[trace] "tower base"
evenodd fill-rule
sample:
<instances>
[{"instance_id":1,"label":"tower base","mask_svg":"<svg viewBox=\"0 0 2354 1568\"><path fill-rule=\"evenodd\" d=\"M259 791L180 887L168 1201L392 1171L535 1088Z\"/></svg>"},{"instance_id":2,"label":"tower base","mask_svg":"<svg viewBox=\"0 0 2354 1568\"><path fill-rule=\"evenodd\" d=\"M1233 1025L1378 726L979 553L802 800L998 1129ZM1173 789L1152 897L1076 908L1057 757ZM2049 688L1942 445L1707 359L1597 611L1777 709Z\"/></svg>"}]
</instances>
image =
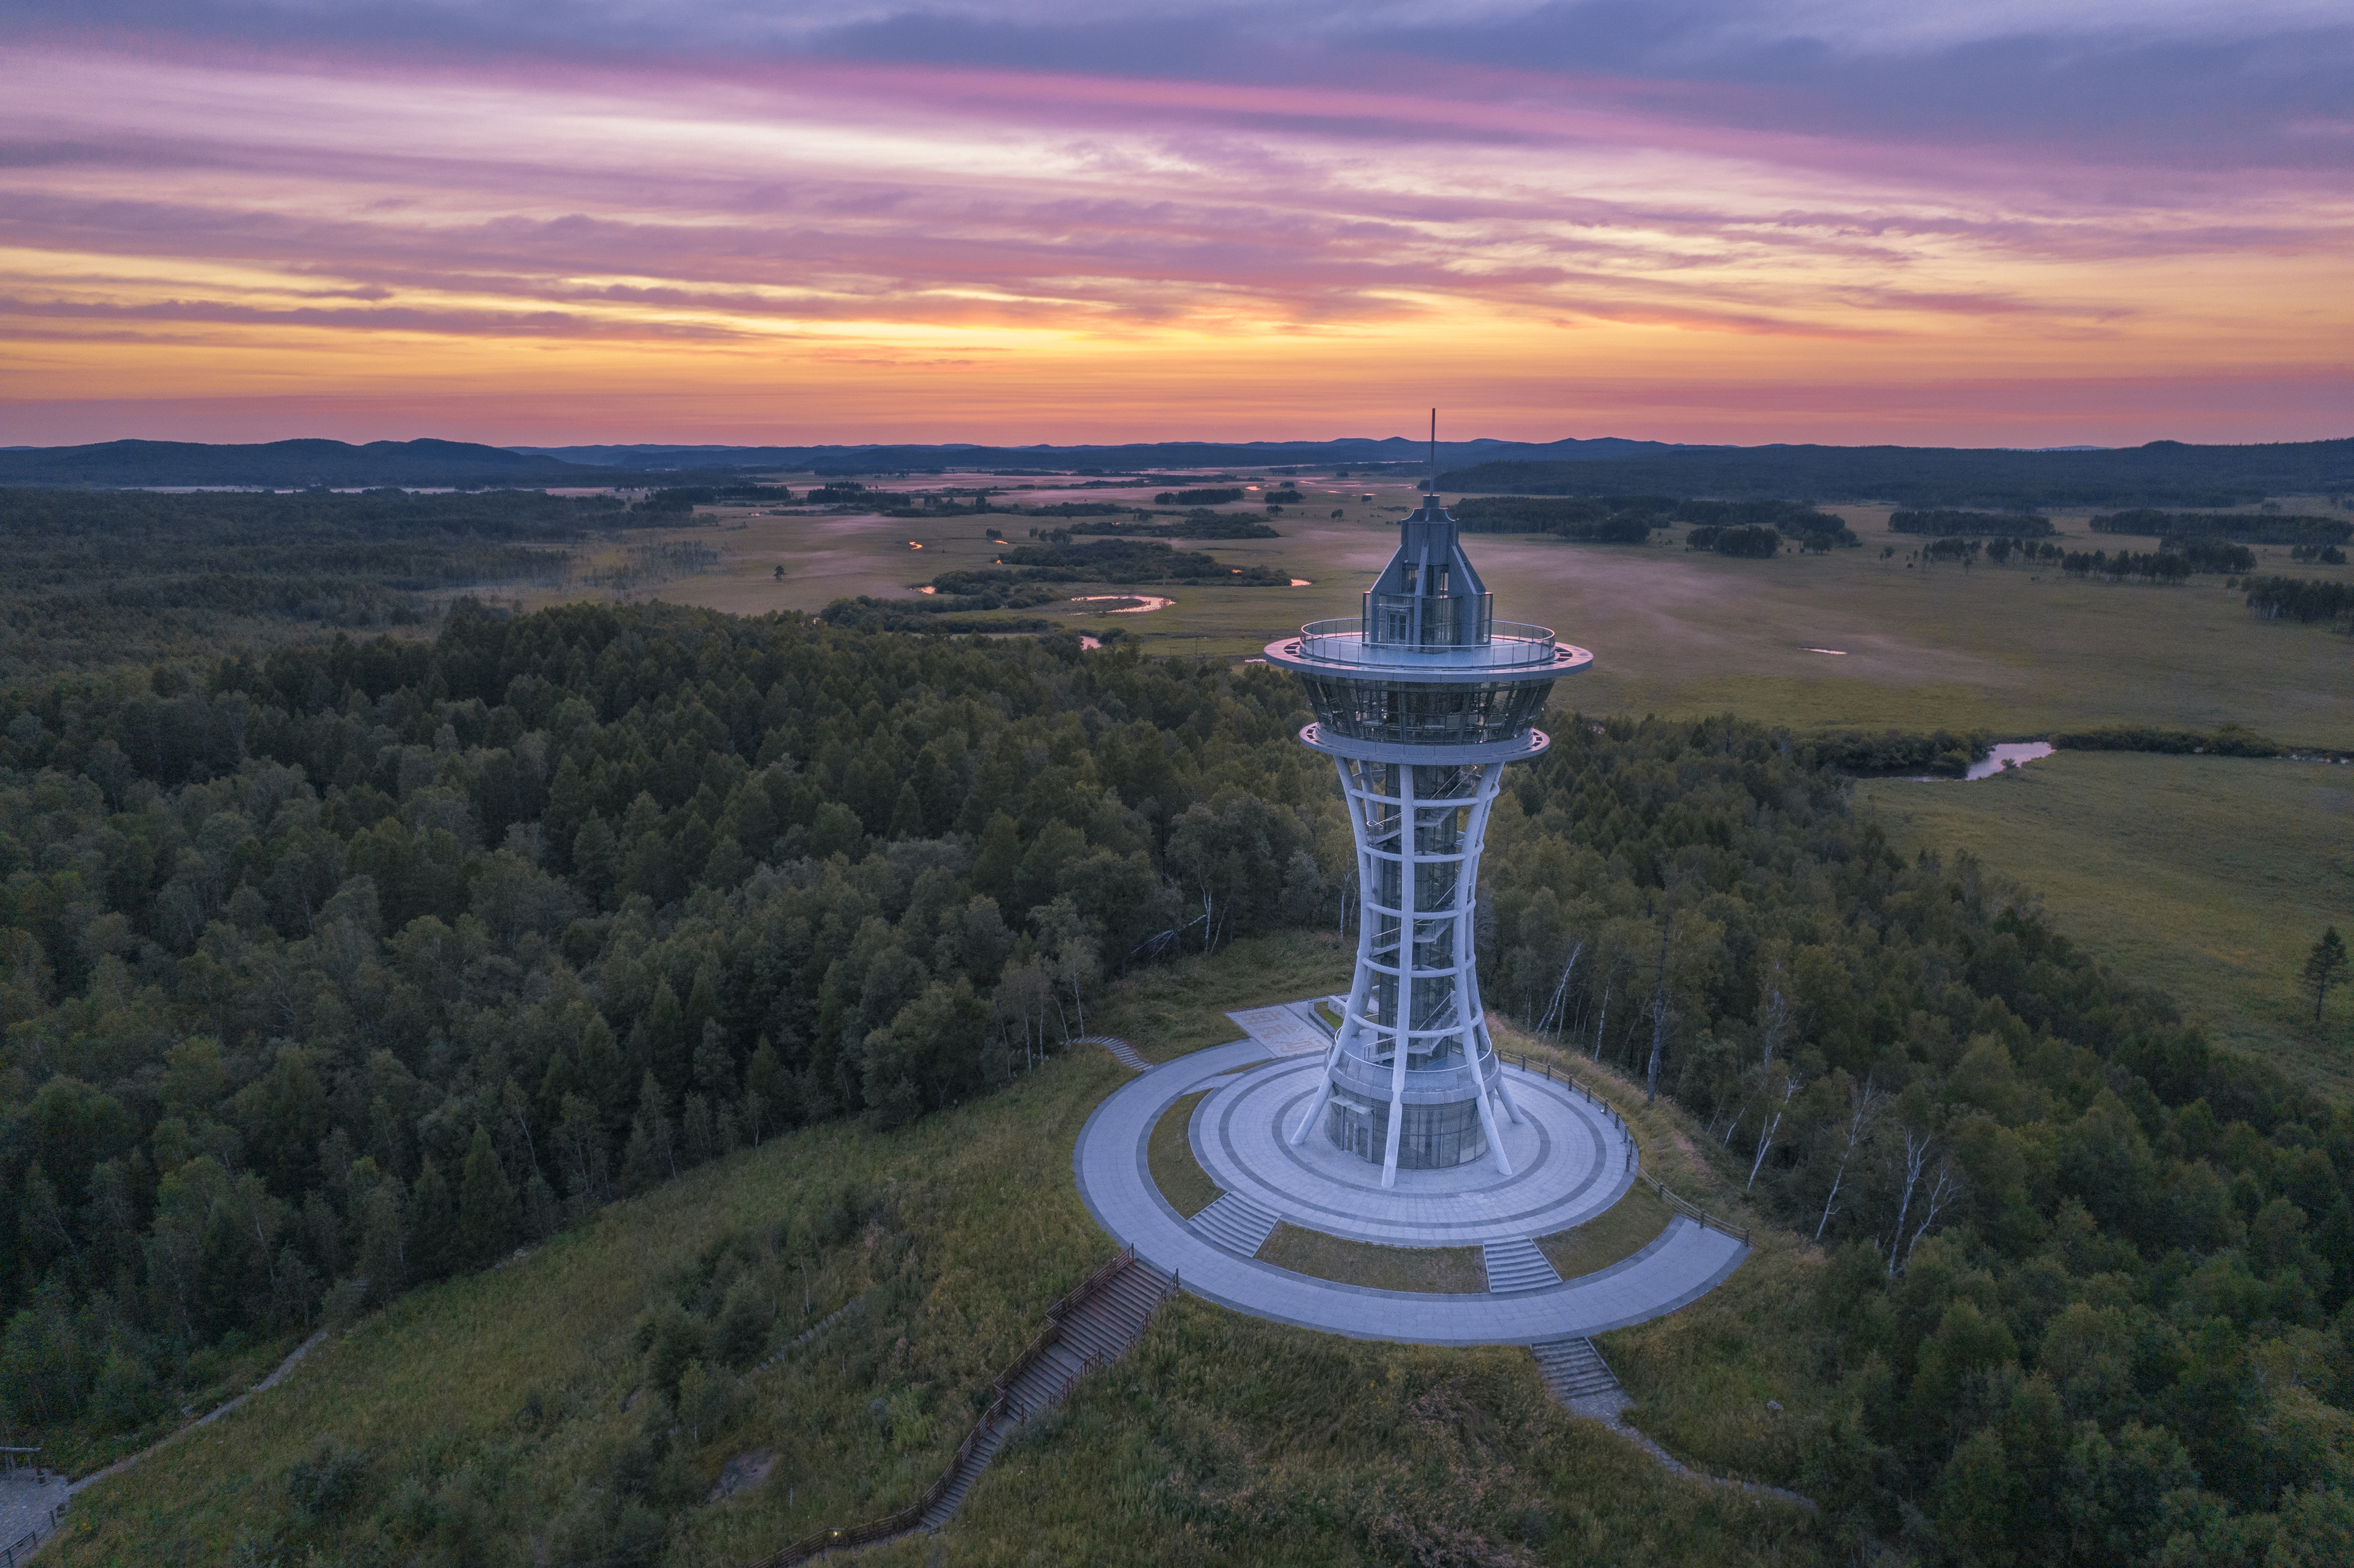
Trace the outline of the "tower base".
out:
<instances>
[{"instance_id":1,"label":"tower base","mask_svg":"<svg viewBox=\"0 0 2354 1568\"><path fill-rule=\"evenodd\" d=\"M1400 1170L1437 1170L1474 1163L1489 1154L1489 1142L1477 1102L1469 1099L1447 1104L1407 1104L1404 1109L1395 1167ZM1363 1101L1335 1095L1327 1103L1325 1135L1332 1146L1374 1163L1381 1162L1387 1149L1391 1106L1384 1100Z\"/></svg>"}]
</instances>

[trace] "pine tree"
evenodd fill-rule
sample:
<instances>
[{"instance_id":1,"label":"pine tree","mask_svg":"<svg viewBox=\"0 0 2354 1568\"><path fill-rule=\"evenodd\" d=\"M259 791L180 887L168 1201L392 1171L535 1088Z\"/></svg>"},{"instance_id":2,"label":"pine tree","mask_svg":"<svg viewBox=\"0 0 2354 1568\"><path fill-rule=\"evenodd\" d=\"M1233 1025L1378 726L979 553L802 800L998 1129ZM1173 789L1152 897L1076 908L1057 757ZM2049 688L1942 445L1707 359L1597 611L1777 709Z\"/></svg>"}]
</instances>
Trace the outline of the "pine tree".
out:
<instances>
[{"instance_id":1,"label":"pine tree","mask_svg":"<svg viewBox=\"0 0 2354 1568\"><path fill-rule=\"evenodd\" d=\"M642 1081L640 1101L623 1157L621 1185L632 1194L678 1173L675 1128L666 1113L667 1097L654 1073L648 1071Z\"/></svg>"},{"instance_id":2,"label":"pine tree","mask_svg":"<svg viewBox=\"0 0 2354 1568\"><path fill-rule=\"evenodd\" d=\"M682 1123L685 1161L692 1166L708 1162L718 1153L716 1130L708 1099L699 1093L689 1093L684 1097Z\"/></svg>"},{"instance_id":3,"label":"pine tree","mask_svg":"<svg viewBox=\"0 0 2354 1568\"><path fill-rule=\"evenodd\" d=\"M569 846L575 878L582 892L600 907L610 907L612 891L618 871L619 847L614 833L602 816L592 810Z\"/></svg>"},{"instance_id":4,"label":"pine tree","mask_svg":"<svg viewBox=\"0 0 2354 1568\"><path fill-rule=\"evenodd\" d=\"M721 1011L716 965L707 958L696 969L684 1007L684 1037L691 1046L699 1045L705 1036L707 1024L718 1017Z\"/></svg>"},{"instance_id":5,"label":"pine tree","mask_svg":"<svg viewBox=\"0 0 2354 1568\"><path fill-rule=\"evenodd\" d=\"M409 1209L408 1257L412 1277L425 1282L451 1274L459 1261L452 1244L456 1214L449 1187L434 1160L428 1156L412 1191Z\"/></svg>"},{"instance_id":6,"label":"pine tree","mask_svg":"<svg viewBox=\"0 0 2354 1568\"><path fill-rule=\"evenodd\" d=\"M549 789L548 802L542 821L553 870L560 874L574 870L573 850L580 832L595 813L589 783L574 757L567 752L560 762Z\"/></svg>"},{"instance_id":7,"label":"pine tree","mask_svg":"<svg viewBox=\"0 0 2354 1568\"><path fill-rule=\"evenodd\" d=\"M2314 1021L2317 1026L2321 1022L2327 991L2342 980L2349 960L2346 944L2333 925L2315 944L2302 969L2303 983L2311 991L2314 1000Z\"/></svg>"},{"instance_id":8,"label":"pine tree","mask_svg":"<svg viewBox=\"0 0 2354 1568\"><path fill-rule=\"evenodd\" d=\"M477 1122L462 1172L459 1209L460 1245L467 1261L480 1266L499 1256L514 1244L518 1217L516 1199L486 1129Z\"/></svg>"},{"instance_id":9,"label":"pine tree","mask_svg":"<svg viewBox=\"0 0 2354 1568\"><path fill-rule=\"evenodd\" d=\"M727 1045L724 1030L716 1019L707 1019L701 1024L693 1064L693 1080L696 1087L716 1097L724 1097L733 1084L736 1074L734 1060Z\"/></svg>"},{"instance_id":10,"label":"pine tree","mask_svg":"<svg viewBox=\"0 0 2354 1568\"><path fill-rule=\"evenodd\" d=\"M785 1073L769 1039L764 1033L758 1039L745 1073L745 1096L746 1116L756 1147L767 1131L783 1126L788 1097Z\"/></svg>"},{"instance_id":11,"label":"pine tree","mask_svg":"<svg viewBox=\"0 0 2354 1568\"><path fill-rule=\"evenodd\" d=\"M991 816L975 856L970 878L977 892L1002 898L1009 894L1023 854L1018 825L1011 816L1000 811Z\"/></svg>"},{"instance_id":12,"label":"pine tree","mask_svg":"<svg viewBox=\"0 0 2354 1568\"><path fill-rule=\"evenodd\" d=\"M665 1088L674 1091L684 1088L690 1078L692 1047L685 1012L667 980L659 981L644 1018L647 1067Z\"/></svg>"},{"instance_id":13,"label":"pine tree","mask_svg":"<svg viewBox=\"0 0 2354 1568\"><path fill-rule=\"evenodd\" d=\"M553 1236L561 1224L561 1213L553 1190L542 1173L534 1169L526 1183L523 1202L523 1223L525 1234L534 1242L545 1241Z\"/></svg>"},{"instance_id":14,"label":"pine tree","mask_svg":"<svg viewBox=\"0 0 2354 1568\"><path fill-rule=\"evenodd\" d=\"M920 800L912 783L903 783L898 792L889 824L887 836L893 839L921 838L925 833L925 814Z\"/></svg>"}]
</instances>

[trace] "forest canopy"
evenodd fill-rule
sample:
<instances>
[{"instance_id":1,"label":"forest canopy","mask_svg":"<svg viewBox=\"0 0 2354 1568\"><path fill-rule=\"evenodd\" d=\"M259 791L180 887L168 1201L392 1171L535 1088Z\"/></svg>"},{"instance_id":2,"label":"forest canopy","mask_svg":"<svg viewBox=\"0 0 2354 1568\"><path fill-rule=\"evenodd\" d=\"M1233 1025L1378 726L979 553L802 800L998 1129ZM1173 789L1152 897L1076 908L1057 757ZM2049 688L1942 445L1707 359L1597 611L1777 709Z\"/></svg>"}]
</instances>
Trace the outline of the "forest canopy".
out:
<instances>
[{"instance_id":1,"label":"forest canopy","mask_svg":"<svg viewBox=\"0 0 2354 1568\"><path fill-rule=\"evenodd\" d=\"M462 591L565 580L577 546L596 532L647 523L610 497L563 498L527 490L413 495L391 488L359 494L227 493L173 494L0 488L0 680L215 652L228 644L426 624L438 614L438 601Z\"/></svg>"},{"instance_id":2,"label":"forest canopy","mask_svg":"<svg viewBox=\"0 0 2354 1568\"><path fill-rule=\"evenodd\" d=\"M2169 541L2204 538L2274 545L2305 546L2342 544L2354 535L2354 523L2326 517L2261 512L2230 514L2172 512L2142 509L2092 516L2089 524L2094 532L2158 535Z\"/></svg>"}]
</instances>

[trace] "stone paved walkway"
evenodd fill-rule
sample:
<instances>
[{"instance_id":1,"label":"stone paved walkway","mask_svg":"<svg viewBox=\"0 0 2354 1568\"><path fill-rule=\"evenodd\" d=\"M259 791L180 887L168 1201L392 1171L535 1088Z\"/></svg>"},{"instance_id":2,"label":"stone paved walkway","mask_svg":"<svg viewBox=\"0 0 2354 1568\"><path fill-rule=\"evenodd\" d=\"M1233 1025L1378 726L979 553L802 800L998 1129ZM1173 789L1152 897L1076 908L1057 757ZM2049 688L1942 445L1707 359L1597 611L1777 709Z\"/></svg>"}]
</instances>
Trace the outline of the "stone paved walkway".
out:
<instances>
[{"instance_id":1,"label":"stone paved walkway","mask_svg":"<svg viewBox=\"0 0 2354 1568\"><path fill-rule=\"evenodd\" d=\"M1255 1316L1360 1338L1437 1344L1531 1343L1603 1331L1665 1315L1706 1293L1738 1266L1749 1250L1737 1240L1679 1217L1649 1248L1606 1269L1546 1288L1508 1294L1430 1295L1384 1291L1314 1279L1233 1254L1196 1233L1150 1182L1145 1145L1166 1107L1220 1075L1264 1060L1267 1053L1255 1041L1243 1041L1182 1057L1123 1086L1099 1106L1081 1131L1074 1156L1081 1198L1103 1229L1151 1262L1177 1273L1183 1290ZM1544 1082L1515 1072L1512 1091L1523 1097Z\"/></svg>"},{"instance_id":2,"label":"stone paved walkway","mask_svg":"<svg viewBox=\"0 0 2354 1568\"><path fill-rule=\"evenodd\" d=\"M0 1552L13 1548L28 1537L46 1538L57 1525L52 1512L68 1501L69 1489L63 1478L38 1472L48 1477L46 1481L37 1479L37 1472L29 1467L0 1472Z\"/></svg>"}]
</instances>

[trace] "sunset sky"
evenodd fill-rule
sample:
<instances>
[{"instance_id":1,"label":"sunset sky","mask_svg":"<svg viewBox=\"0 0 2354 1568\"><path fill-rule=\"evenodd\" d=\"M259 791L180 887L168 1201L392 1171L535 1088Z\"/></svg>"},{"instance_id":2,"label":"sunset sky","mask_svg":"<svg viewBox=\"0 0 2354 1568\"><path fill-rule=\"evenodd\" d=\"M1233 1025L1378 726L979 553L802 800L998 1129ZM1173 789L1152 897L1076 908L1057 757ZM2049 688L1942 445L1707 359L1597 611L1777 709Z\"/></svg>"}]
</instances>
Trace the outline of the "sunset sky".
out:
<instances>
[{"instance_id":1,"label":"sunset sky","mask_svg":"<svg viewBox=\"0 0 2354 1568\"><path fill-rule=\"evenodd\" d=\"M1115 5L1054 0L848 3L246 0L0 1L0 443L437 436L505 443L1332 438L1409 433L1436 402L1454 436L1998 445L2305 440L2354 433L2354 16L2340 0L2158 0L1922 5L1889 0Z\"/></svg>"}]
</instances>

